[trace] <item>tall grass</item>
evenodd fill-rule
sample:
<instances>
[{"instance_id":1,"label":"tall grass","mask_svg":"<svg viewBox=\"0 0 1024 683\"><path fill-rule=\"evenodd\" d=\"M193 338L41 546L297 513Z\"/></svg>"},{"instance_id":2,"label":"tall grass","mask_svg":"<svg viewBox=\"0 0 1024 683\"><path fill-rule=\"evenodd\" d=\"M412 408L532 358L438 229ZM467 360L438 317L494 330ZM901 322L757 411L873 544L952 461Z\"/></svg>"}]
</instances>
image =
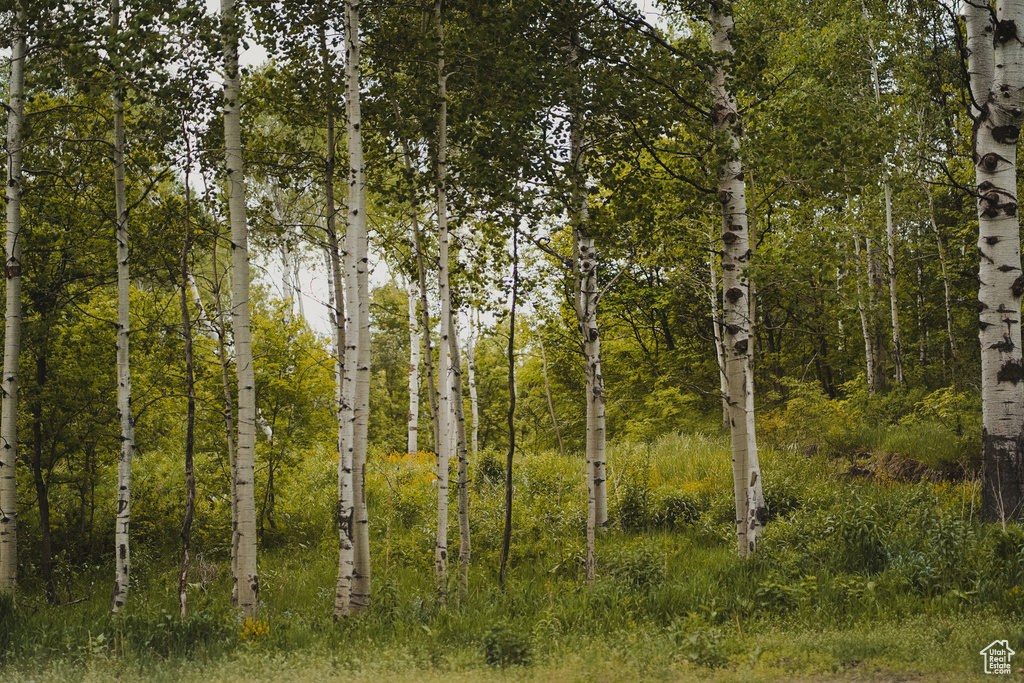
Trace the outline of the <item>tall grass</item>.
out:
<instances>
[{"instance_id":1,"label":"tall grass","mask_svg":"<svg viewBox=\"0 0 1024 683\"><path fill-rule=\"evenodd\" d=\"M143 563L125 614L110 619L103 590L78 605L49 607L39 592L22 593L16 610L0 604L0 680L100 680L104 674L124 679L179 680L210 676L216 680L370 680L447 677L486 680L667 679L715 675L743 680L840 671L866 660L877 666L966 675L976 669L977 651L998 634L1024 647L1024 636L1013 625L1024 611L1024 531L982 525L971 515L977 492L969 483L858 482L841 479L827 458L768 448L761 451L770 520L757 558L741 563L733 551L730 456L726 438L698 434L611 445L609 458L612 530L598 539L598 581L588 589L583 569L586 510L582 457L523 454L516 459L514 528L509 585L503 592L496 583L503 513L500 453L483 453L473 462L470 491L474 556L467 599L438 603L432 566L435 491L430 454L372 453L367 469L373 565L373 606L367 615L335 625L330 617L337 557L330 517L334 461L330 454L315 454L281 497L282 521L299 530L289 545L276 541L261 554L260 621L246 624L229 604L228 557L210 554L190 578L190 617L178 619L174 557ZM901 651L883 640L908 628L915 646ZM108 572L100 567L80 578L105 586ZM828 641L814 635L824 629L834 634Z\"/></svg>"}]
</instances>

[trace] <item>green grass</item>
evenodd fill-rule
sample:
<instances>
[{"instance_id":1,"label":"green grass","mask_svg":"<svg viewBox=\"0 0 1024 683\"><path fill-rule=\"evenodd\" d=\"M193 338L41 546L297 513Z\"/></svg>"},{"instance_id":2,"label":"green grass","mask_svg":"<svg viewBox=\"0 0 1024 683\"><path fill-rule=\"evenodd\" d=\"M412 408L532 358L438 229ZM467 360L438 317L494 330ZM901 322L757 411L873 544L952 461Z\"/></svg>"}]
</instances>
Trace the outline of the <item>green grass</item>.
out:
<instances>
[{"instance_id":1,"label":"green grass","mask_svg":"<svg viewBox=\"0 0 1024 683\"><path fill-rule=\"evenodd\" d=\"M279 497L282 518L301 530L290 545L275 541L261 553L261 614L267 632L247 628L229 604L228 559L211 553L190 576L190 617L179 620L173 550L136 538L141 563L125 614L110 619L105 589L76 605L48 607L30 576L25 578L17 610L0 608L0 681L127 681L416 680L554 681L631 680L832 680L844 678L899 680L912 673L933 680L980 680L982 647L998 637L1023 648L1024 532L980 525L970 512L977 490L960 484L852 482L839 477L826 459L765 448L761 455L771 520L756 559L742 563L733 552L729 444L720 436L691 435L613 446L608 453L613 530L598 540L598 582L587 588L583 579L585 508L582 459L547 454L517 458L515 524L509 584L504 592L497 587L503 489L487 463L498 455L478 457L472 472L471 501L474 556L467 599L437 603L432 566L434 504L430 457L373 456L367 468L375 596L369 613L336 625L331 618L337 552L329 521L331 457L316 453ZM107 567L77 569L77 585L107 585ZM454 518L448 537L458 538Z\"/></svg>"}]
</instances>

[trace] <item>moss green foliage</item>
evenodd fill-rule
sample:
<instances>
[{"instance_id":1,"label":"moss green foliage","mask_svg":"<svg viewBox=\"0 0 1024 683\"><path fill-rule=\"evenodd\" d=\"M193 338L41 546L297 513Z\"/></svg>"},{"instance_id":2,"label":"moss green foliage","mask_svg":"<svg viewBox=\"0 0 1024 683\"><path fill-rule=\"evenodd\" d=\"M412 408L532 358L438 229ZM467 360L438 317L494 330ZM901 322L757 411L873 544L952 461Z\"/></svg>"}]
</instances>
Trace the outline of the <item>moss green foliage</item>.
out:
<instances>
[{"instance_id":1,"label":"moss green foliage","mask_svg":"<svg viewBox=\"0 0 1024 683\"><path fill-rule=\"evenodd\" d=\"M599 539L598 581L591 589L584 585L585 504L581 459L549 453L517 459L510 585L503 593L496 584L502 519L501 454L481 453L470 470L474 553L468 598L442 609L435 599L431 560L435 495L432 454L374 453L367 466L374 566L374 603L368 615L335 625L330 618L337 543L330 521L334 453L309 452L279 492L280 525L298 531L291 545L262 554L260 622L245 623L229 606L230 579L223 545L197 549L190 581L190 616L178 617L174 555L158 555L145 538L136 539L140 561L129 609L111 620L105 595L88 587L104 584L107 568L69 567L70 589L85 601L50 608L37 585L20 594L18 608L0 604L0 678L6 680L100 680L100 672L118 672L122 679L194 680L211 673L219 680L327 679L342 675L358 680L455 675L471 680L503 680L505 670L518 680L671 679L712 676L726 680L829 676L846 673L915 671L964 677L980 671L978 649L998 637L1024 648L1024 631L1016 625L1024 611L1024 531L983 525L976 520L978 488L971 482L906 482L844 478L844 465L795 451L764 449L762 459L771 519L756 559L742 563L733 552L731 474L726 440L700 434L613 445L609 456L613 530Z\"/></svg>"}]
</instances>

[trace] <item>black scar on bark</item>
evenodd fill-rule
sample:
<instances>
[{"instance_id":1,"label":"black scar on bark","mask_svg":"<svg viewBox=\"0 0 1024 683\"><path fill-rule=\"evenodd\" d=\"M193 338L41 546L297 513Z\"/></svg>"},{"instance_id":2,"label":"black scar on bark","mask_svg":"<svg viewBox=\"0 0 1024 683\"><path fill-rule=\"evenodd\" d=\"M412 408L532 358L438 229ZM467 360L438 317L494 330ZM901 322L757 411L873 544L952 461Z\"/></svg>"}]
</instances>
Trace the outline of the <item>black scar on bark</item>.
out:
<instances>
[{"instance_id":1,"label":"black scar on bark","mask_svg":"<svg viewBox=\"0 0 1024 683\"><path fill-rule=\"evenodd\" d=\"M756 511L755 515L758 521L763 525L768 521L768 511L766 506L759 506Z\"/></svg>"},{"instance_id":2,"label":"black scar on bark","mask_svg":"<svg viewBox=\"0 0 1024 683\"><path fill-rule=\"evenodd\" d=\"M723 190L719 191L719 201L723 204L729 201L731 194L730 192Z\"/></svg>"},{"instance_id":3,"label":"black scar on bark","mask_svg":"<svg viewBox=\"0 0 1024 683\"><path fill-rule=\"evenodd\" d=\"M1001 20L996 23L994 38L995 41L1001 43L1005 43L1015 38L1017 34L1016 24L1014 20L1010 19Z\"/></svg>"},{"instance_id":4,"label":"black scar on bark","mask_svg":"<svg viewBox=\"0 0 1024 683\"><path fill-rule=\"evenodd\" d=\"M1000 241L998 237L994 236L991 236L985 239L986 243L990 245L994 245L998 243Z\"/></svg>"},{"instance_id":5,"label":"black scar on bark","mask_svg":"<svg viewBox=\"0 0 1024 683\"><path fill-rule=\"evenodd\" d=\"M997 383L1008 382L1017 385L1024 377L1024 365L1018 360L1009 360L1000 369L997 374Z\"/></svg>"},{"instance_id":6,"label":"black scar on bark","mask_svg":"<svg viewBox=\"0 0 1024 683\"><path fill-rule=\"evenodd\" d=\"M988 181L984 181L977 188L979 193L983 195L986 194L995 188L995 186L992 182Z\"/></svg>"},{"instance_id":7,"label":"black scar on bark","mask_svg":"<svg viewBox=\"0 0 1024 683\"><path fill-rule=\"evenodd\" d=\"M991 128L991 135L998 143L1007 145L1016 143L1020 133L1020 128L1013 125L1004 125Z\"/></svg>"},{"instance_id":8,"label":"black scar on bark","mask_svg":"<svg viewBox=\"0 0 1024 683\"><path fill-rule=\"evenodd\" d=\"M991 323L979 321L979 330L983 331L992 325L991 324Z\"/></svg>"},{"instance_id":9,"label":"black scar on bark","mask_svg":"<svg viewBox=\"0 0 1024 683\"><path fill-rule=\"evenodd\" d=\"M1000 162L1005 162L1009 163L1004 157L994 152L989 152L979 159L978 164L985 171L990 173L994 172L998 169Z\"/></svg>"},{"instance_id":10,"label":"black scar on bark","mask_svg":"<svg viewBox=\"0 0 1024 683\"><path fill-rule=\"evenodd\" d=\"M738 354L742 354L746 353L748 348L748 344L749 344L747 339L743 339L738 341L734 344L734 349Z\"/></svg>"},{"instance_id":11,"label":"black scar on bark","mask_svg":"<svg viewBox=\"0 0 1024 683\"><path fill-rule=\"evenodd\" d=\"M998 268L999 271L1005 273L1015 269L1015 267L1008 265L1004 264Z\"/></svg>"},{"instance_id":12,"label":"black scar on bark","mask_svg":"<svg viewBox=\"0 0 1024 683\"><path fill-rule=\"evenodd\" d=\"M1013 283L1011 287L1012 294L1016 297L1020 297L1024 292L1024 274L1016 278Z\"/></svg>"},{"instance_id":13,"label":"black scar on bark","mask_svg":"<svg viewBox=\"0 0 1024 683\"><path fill-rule=\"evenodd\" d=\"M740 327L732 324L726 324L725 327L726 331L731 335L735 335L740 331Z\"/></svg>"},{"instance_id":14,"label":"black scar on bark","mask_svg":"<svg viewBox=\"0 0 1024 683\"><path fill-rule=\"evenodd\" d=\"M723 242L728 245L733 243L739 238L735 233L730 231L731 232L725 232L722 236Z\"/></svg>"},{"instance_id":15,"label":"black scar on bark","mask_svg":"<svg viewBox=\"0 0 1024 683\"><path fill-rule=\"evenodd\" d=\"M743 297L743 293L742 289L733 287L729 289L725 294L726 299L731 303L734 304L738 301Z\"/></svg>"},{"instance_id":16,"label":"black scar on bark","mask_svg":"<svg viewBox=\"0 0 1024 683\"><path fill-rule=\"evenodd\" d=\"M1004 339L1003 341L990 345L990 349L997 350L1001 352L1011 352L1014 348L1014 344L1008 339Z\"/></svg>"},{"instance_id":17,"label":"black scar on bark","mask_svg":"<svg viewBox=\"0 0 1024 683\"><path fill-rule=\"evenodd\" d=\"M976 305L979 312L985 310L989 308L989 306L983 302L979 300L978 300Z\"/></svg>"}]
</instances>

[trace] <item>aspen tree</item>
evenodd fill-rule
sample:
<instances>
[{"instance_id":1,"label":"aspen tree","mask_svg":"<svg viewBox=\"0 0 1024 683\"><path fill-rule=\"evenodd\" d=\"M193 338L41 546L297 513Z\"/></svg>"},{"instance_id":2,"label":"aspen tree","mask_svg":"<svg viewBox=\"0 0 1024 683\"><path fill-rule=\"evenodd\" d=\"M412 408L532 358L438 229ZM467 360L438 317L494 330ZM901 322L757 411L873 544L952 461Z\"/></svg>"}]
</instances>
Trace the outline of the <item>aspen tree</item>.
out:
<instances>
[{"instance_id":1,"label":"aspen tree","mask_svg":"<svg viewBox=\"0 0 1024 683\"><path fill-rule=\"evenodd\" d=\"M736 531L738 552L742 558L754 553L766 516L754 427L754 414L749 331L749 291L746 271L749 265L750 252L747 208L743 169L740 159L741 129L735 98L730 87L733 50L731 36L734 26L731 0L712 0L709 4L712 33L711 46L716 58L712 84L714 106L712 115L721 160L719 171L719 197L722 207L722 260L724 300L724 346L731 434L736 512Z\"/></svg>"},{"instance_id":2,"label":"aspen tree","mask_svg":"<svg viewBox=\"0 0 1024 683\"><path fill-rule=\"evenodd\" d=\"M124 151L125 141L123 87L119 63L114 67L115 81L112 87L112 98L114 127L113 134L112 159L114 171L117 279L116 367L117 377L117 408L121 442L118 457L117 475L118 479L115 531L115 577L111 605L111 613L119 612L127 599L130 582L130 553L129 530L131 514L131 468L134 446L134 420L131 407L131 377L129 357L130 301L128 217ZM109 53L112 60L117 54L120 29L120 0L111 0L111 42Z\"/></svg>"},{"instance_id":3,"label":"aspen tree","mask_svg":"<svg viewBox=\"0 0 1024 683\"><path fill-rule=\"evenodd\" d=\"M345 382L351 382L352 438L349 446L352 477L353 511L352 519L353 565L350 604L352 612L361 612L369 607L371 573L369 539L365 484L370 378L370 339L367 224L366 207L366 171L362 148L360 88L360 0L345 0L345 39L346 51L345 72L346 132L348 147L348 224L346 236L346 312L349 322L345 358Z\"/></svg>"},{"instance_id":4,"label":"aspen tree","mask_svg":"<svg viewBox=\"0 0 1024 683\"><path fill-rule=\"evenodd\" d=\"M450 393L448 376L451 371L451 300L449 286L449 240L447 220L447 74L445 69L444 28L442 12L442 0L435 0L433 11L435 34L438 42L437 71L438 105L438 118L436 134L436 179L439 256L438 276L439 296L441 307L439 323L439 352L440 366L437 434L439 439L435 447L437 455L438 498L437 527L435 550L435 569L438 596L442 603L447 599L447 571L448 477Z\"/></svg>"},{"instance_id":5,"label":"aspen tree","mask_svg":"<svg viewBox=\"0 0 1024 683\"><path fill-rule=\"evenodd\" d=\"M256 618L259 588L254 483L255 433L256 424L255 384L250 331L248 235L245 196L245 184L241 142L240 110L241 106L240 75L238 61L239 37L241 23L236 14L236 0L221 0L221 13L223 25L225 162L227 176L229 219L231 226L232 260L232 303L231 308L238 388L238 433L235 472L235 498L237 509L236 531L237 537L237 569L234 577L238 603L247 618Z\"/></svg>"},{"instance_id":6,"label":"aspen tree","mask_svg":"<svg viewBox=\"0 0 1024 683\"><path fill-rule=\"evenodd\" d=\"M475 347L477 322L471 313L469 334L467 342L467 367L472 419L472 437L471 442L473 455L477 455L479 451L478 435L479 429L479 412L477 391L475 377Z\"/></svg>"},{"instance_id":7,"label":"aspen tree","mask_svg":"<svg viewBox=\"0 0 1024 683\"><path fill-rule=\"evenodd\" d=\"M606 445L604 380L601 369L600 338L597 317L597 309L600 297L597 278L598 261L595 243L589 226L589 212L585 178L583 78L579 52L578 35L574 34L569 50L569 69L574 80L569 103L570 131L570 150L569 167L571 191L570 208L573 237L575 311L581 335L584 356L586 384L586 475L588 502L586 566L587 582L593 584L595 576L596 535L607 527L607 506L605 464Z\"/></svg>"},{"instance_id":8,"label":"aspen tree","mask_svg":"<svg viewBox=\"0 0 1024 683\"><path fill-rule=\"evenodd\" d=\"M979 228L978 248L980 253L978 307L981 350L983 431L982 519L1004 523L1021 516L1024 499L1024 366L1021 351L1021 299L1024 289L1021 261L1017 193L1017 144L1024 113L1024 0L999 0L994 15L987 3L960 3L966 25L970 87Z\"/></svg>"},{"instance_id":9,"label":"aspen tree","mask_svg":"<svg viewBox=\"0 0 1024 683\"><path fill-rule=\"evenodd\" d=\"M3 390L0 411L0 592L13 593L16 587L17 571L17 505L16 466L17 460L18 374L21 329L21 253L22 133L24 122L24 91L27 17L22 3L17 1L10 34L11 57L9 79L9 100L7 106L7 162L5 262L6 302L4 328Z\"/></svg>"},{"instance_id":10,"label":"aspen tree","mask_svg":"<svg viewBox=\"0 0 1024 683\"><path fill-rule=\"evenodd\" d=\"M414 286L410 285L407 292L408 300L408 316L410 344L409 379L408 383L409 395L409 403L407 433L407 452L411 454L417 452L418 445L419 388L420 384L419 371L421 344L417 308L418 294Z\"/></svg>"},{"instance_id":11,"label":"aspen tree","mask_svg":"<svg viewBox=\"0 0 1024 683\"><path fill-rule=\"evenodd\" d=\"M897 290L895 227L893 216L891 184L887 172L882 180L886 222L887 272L890 295L890 311L892 327L893 355L895 370L895 383L904 384L902 341L899 320ZM874 42L868 30L871 73L876 107L881 105L881 88ZM865 23L870 22L866 6L862 2L862 13Z\"/></svg>"}]
</instances>

